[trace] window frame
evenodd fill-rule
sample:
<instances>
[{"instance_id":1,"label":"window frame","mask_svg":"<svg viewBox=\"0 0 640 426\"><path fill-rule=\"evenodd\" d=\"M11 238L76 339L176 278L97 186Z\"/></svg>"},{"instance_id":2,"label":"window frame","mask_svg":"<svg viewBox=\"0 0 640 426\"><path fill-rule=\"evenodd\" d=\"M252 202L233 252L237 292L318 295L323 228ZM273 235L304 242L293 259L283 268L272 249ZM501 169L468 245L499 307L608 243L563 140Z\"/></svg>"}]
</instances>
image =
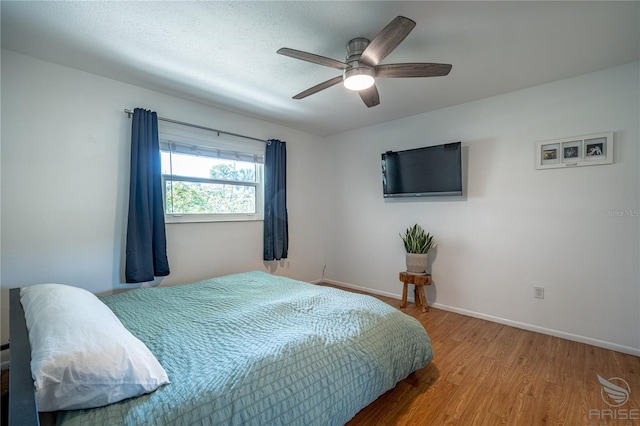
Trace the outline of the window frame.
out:
<instances>
[{"instance_id":1,"label":"window frame","mask_svg":"<svg viewBox=\"0 0 640 426\"><path fill-rule=\"evenodd\" d=\"M205 150L215 151L234 152L255 157L255 182L249 181L240 181L168 174L161 174L162 184L163 206L165 223L239 222L248 221L264 221L264 151L259 155L255 153L257 144L265 144L261 142L251 142L247 143L234 141L230 138L221 138L214 133L192 129L188 130L166 125L159 129L159 137L160 143L159 152L171 152L171 145L176 144L185 147L201 148ZM213 213L175 214L167 212L167 180L214 184L222 184L238 186L255 187L255 213Z\"/></svg>"}]
</instances>

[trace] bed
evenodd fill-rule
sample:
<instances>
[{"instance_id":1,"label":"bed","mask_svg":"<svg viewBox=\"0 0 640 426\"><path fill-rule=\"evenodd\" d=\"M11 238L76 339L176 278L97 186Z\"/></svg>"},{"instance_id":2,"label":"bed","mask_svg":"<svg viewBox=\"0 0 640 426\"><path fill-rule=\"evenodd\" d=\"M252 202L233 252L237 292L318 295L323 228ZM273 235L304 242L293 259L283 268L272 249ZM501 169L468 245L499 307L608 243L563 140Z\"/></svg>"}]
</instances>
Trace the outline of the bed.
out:
<instances>
[{"instance_id":1,"label":"bed","mask_svg":"<svg viewBox=\"0 0 640 426\"><path fill-rule=\"evenodd\" d=\"M216 278L186 285L138 289L99 298L115 315L126 329L146 346L166 372L169 382L148 393L97 408L57 411L57 424L62 426L127 424L184 425L202 424L223 425L272 424L343 425L358 412L411 373L425 366L433 357L429 337L419 321L372 297L302 282L256 271ZM14 338L13 310L16 297L12 292L11 340L12 344L12 387L14 376ZM13 402L33 401L33 380L31 380L31 396L10 394Z\"/></svg>"}]
</instances>

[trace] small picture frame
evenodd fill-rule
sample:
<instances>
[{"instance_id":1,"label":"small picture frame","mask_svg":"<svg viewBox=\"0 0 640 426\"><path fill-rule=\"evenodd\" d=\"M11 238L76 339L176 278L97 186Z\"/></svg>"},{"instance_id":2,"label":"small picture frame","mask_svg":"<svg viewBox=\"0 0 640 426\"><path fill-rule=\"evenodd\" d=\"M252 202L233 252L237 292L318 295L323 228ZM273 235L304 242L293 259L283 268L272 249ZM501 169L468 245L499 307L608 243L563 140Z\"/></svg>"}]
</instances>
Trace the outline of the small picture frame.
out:
<instances>
[{"instance_id":1,"label":"small picture frame","mask_svg":"<svg viewBox=\"0 0 640 426\"><path fill-rule=\"evenodd\" d=\"M576 163L582 161L582 140L576 141L562 142L562 163Z\"/></svg>"},{"instance_id":2,"label":"small picture frame","mask_svg":"<svg viewBox=\"0 0 640 426\"><path fill-rule=\"evenodd\" d=\"M556 164L560 163L561 156L560 149L560 144L556 143L541 145L541 153L542 157L541 162L542 165L549 165Z\"/></svg>"},{"instance_id":3,"label":"small picture frame","mask_svg":"<svg viewBox=\"0 0 640 426\"><path fill-rule=\"evenodd\" d=\"M587 161L596 161L606 159L607 147L607 138L592 138L584 140L585 155L584 160Z\"/></svg>"},{"instance_id":4,"label":"small picture frame","mask_svg":"<svg viewBox=\"0 0 640 426\"><path fill-rule=\"evenodd\" d=\"M553 140L536 142L536 169L543 169L569 167L576 167L607 164L613 163L613 132L595 134L571 137Z\"/></svg>"}]
</instances>

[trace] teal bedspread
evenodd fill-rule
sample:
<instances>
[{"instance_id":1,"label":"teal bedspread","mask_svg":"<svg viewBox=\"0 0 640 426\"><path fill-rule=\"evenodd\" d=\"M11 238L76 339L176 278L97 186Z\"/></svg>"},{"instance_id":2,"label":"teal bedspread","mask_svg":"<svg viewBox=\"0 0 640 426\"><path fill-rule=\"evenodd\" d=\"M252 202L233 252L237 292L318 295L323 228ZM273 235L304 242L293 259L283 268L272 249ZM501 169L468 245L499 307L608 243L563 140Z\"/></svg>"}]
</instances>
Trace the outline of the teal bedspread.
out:
<instances>
[{"instance_id":1,"label":"teal bedspread","mask_svg":"<svg viewBox=\"0 0 640 426\"><path fill-rule=\"evenodd\" d=\"M359 411L412 372L425 366L433 357L429 336L417 320L372 297L305 283L260 272L251 272L212 279L186 285L140 289L101 298L114 312L128 329L148 346L167 372L171 382L152 393L97 409L62 412L57 417L58 425L343 425Z\"/></svg>"}]
</instances>

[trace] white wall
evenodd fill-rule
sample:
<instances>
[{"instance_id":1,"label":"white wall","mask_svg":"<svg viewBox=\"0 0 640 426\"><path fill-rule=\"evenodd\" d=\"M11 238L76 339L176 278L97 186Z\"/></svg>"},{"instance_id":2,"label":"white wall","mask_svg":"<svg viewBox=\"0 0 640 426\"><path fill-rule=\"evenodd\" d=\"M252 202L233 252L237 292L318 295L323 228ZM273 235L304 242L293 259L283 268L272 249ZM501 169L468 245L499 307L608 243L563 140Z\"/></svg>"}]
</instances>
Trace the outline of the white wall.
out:
<instances>
[{"instance_id":1,"label":"white wall","mask_svg":"<svg viewBox=\"0 0 640 426\"><path fill-rule=\"evenodd\" d=\"M331 211L327 217L326 274L331 281L399 297L401 287L397 273L404 269L404 251L398 233L417 222L437 237L438 245L431 257L434 285L426 290L429 301L444 308L640 355L640 294L639 159L639 67L636 63L341 134L330 138ZM381 152L458 141L462 141L466 165L466 196L457 198L384 201L382 196L380 162ZM535 141L608 131L615 131L615 164L569 169L535 170ZM533 299L533 286L545 287L545 300ZM614 216L609 215L630 210L632 215Z\"/></svg>"},{"instance_id":2,"label":"white wall","mask_svg":"<svg viewBox=\"0 0 640 426\"><path fill-rule=\"evenodd\" d=\"M3 50L1 62L2 68L1 227L2 343L8 340L8 288L43 282L58 282L82 287L94 292L106 292L132 286L124 284L122 271L128 197L130 122L123 108L143 107L154 110L161 116L266 139L277 138L287 142L288 160L288 197L290 240L289 251L290 269L280 268L277 262L266 264L262 261L262 222L185 224L167 224L168 254L172 273L162 281L167 284L180 283L254 269L264 270L306 281L320 279L324 263L321 239L322 197L309 190L324 173L322 144L318 137L273 124L176 98Z\"/></svg>"}]
</instances>

